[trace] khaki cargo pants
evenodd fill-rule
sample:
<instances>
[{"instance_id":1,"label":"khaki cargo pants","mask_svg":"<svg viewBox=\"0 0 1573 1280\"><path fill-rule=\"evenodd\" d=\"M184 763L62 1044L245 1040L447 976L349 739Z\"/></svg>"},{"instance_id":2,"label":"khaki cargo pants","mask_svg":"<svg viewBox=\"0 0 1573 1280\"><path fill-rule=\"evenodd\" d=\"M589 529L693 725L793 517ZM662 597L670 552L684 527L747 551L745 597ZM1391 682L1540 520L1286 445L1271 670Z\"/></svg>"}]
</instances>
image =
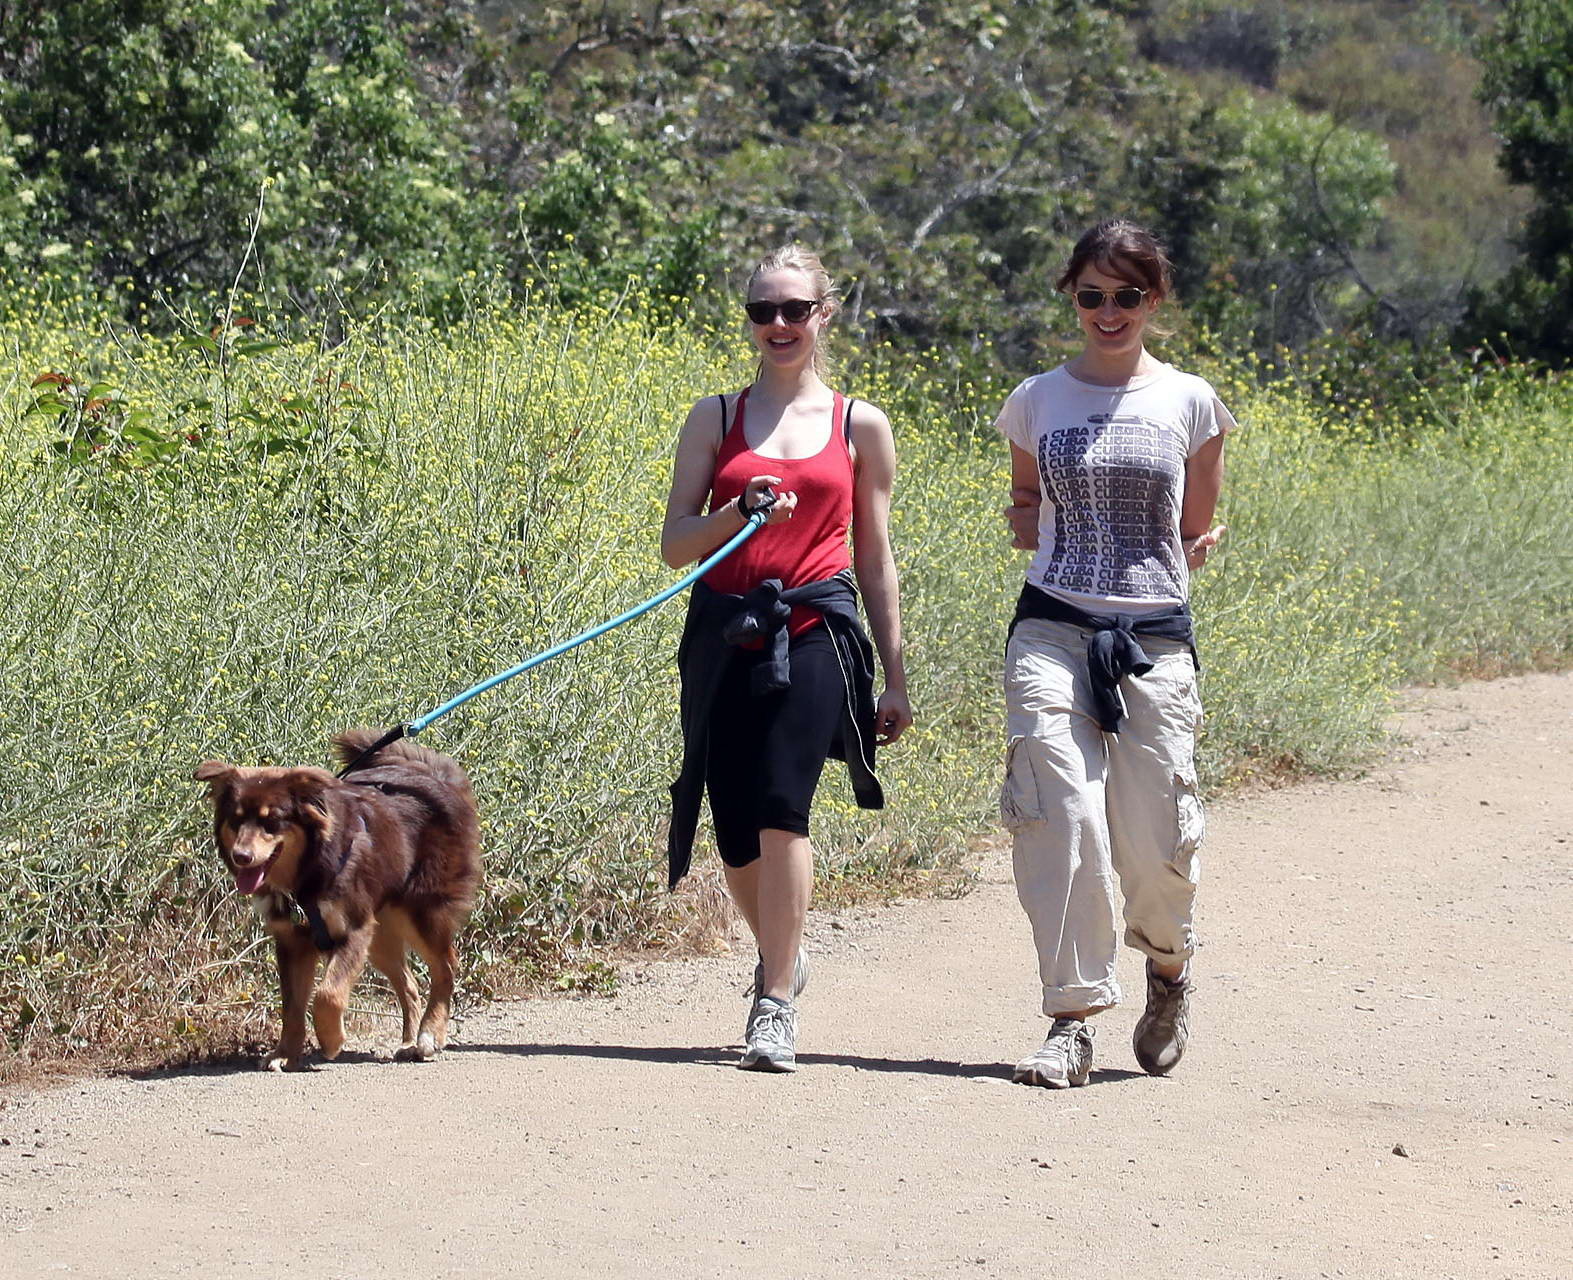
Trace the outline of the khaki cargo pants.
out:
<instances>
[{"instance_id":1,"label":"khaki cargo pants","mask_svg":"<svg viewBox=\"0 0 1573 1280\"><path fill-rule=\"evenodd\" d=\"M1128 711L1118 734L1103 733L1093 715L1086 651L1091 632L1067 623L1026 618L1016 626L1007 650L1005 670L1008 728L1006 775L1001 794L1002 819L1013 836L1014 881L1034 934L1043 989L1043 1010L1048 1015L1116 1005L1122 997L1116 979L1115 874L1124 898L1124 942L1162 963L1183 962L1194 950L1192 916L1204 819L1196 783L1193 743L1202 718L1193 659L1184 643L1141 637L1141 645L1155 665L1145 676L1124 678L1120 686Z\"/></svg>"}]
</instances>

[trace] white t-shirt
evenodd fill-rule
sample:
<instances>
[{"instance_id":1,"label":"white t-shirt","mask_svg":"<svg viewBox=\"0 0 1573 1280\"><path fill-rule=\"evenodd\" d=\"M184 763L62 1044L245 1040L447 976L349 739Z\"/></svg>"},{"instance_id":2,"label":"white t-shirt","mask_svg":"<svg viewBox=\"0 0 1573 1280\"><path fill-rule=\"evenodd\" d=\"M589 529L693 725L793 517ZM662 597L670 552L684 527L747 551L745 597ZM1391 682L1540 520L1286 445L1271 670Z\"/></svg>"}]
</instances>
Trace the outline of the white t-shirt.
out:
<instances>
[{"instance_id":1,"label":"white t-shirt","mask_svg":"<svg viewBox=\"0 0 1573 1280\"><path fill-rule=\"evenodd\" d=\"M1003 436L1036 458L1042 502L1039 521L1039 545L1027 573L1027 582L1087 611L1141 614L1186 602L1189 579L1179 531L1186 463L1208 440L1231 429L1234 421L1207 380L1164 366L1119 386L1101 386L1077 379L1061 367L1025 380L1010 394L995 423Z\"/></svg>"}]
</instances>

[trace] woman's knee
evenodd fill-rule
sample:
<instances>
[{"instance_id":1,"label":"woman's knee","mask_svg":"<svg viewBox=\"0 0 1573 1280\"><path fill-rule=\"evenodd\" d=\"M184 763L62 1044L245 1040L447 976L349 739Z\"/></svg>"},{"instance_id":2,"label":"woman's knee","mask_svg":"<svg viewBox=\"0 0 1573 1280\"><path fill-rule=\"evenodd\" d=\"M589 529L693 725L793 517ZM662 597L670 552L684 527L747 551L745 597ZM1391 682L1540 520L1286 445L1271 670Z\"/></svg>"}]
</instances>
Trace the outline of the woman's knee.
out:
<instances>
[{"instance_id":1,"label":"woman's knee","mask_svg":"<svg viewBox=\"0 0 1573 1280\"><path fill-rule=\"evenodd\" d=\"M784 827L766 827L759 830L758 837L761 858L768 858L793 855L810 848L809 840L807 831Z\"/></svg>"}]
</instances>

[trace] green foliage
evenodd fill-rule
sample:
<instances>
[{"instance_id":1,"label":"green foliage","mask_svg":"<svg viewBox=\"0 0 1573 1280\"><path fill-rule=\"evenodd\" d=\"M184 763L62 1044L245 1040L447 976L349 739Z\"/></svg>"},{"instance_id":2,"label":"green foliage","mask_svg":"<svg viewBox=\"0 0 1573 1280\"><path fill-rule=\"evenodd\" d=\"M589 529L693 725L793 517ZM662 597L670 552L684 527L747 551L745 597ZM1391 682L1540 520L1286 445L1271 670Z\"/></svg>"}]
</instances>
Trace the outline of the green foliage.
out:
<instances>
[{"instance_id":1,"label":"green foliage","mask_svg":"<svg viewBox=\"0 0 1573 1280\"><path fill-rule=\"evenodd\" d=\"M1471 50L1495 6L1471 0L1216 0L1157 0L1138 24L1143 49L1217 111L1240 97L1239 80L1253 83L1260 106L1289 105L1336 126L1342 138L1364 135L1382 139L1393 167L1393 181L1358 238L1327 226L1309 243L1314 259L1291 259L1225 283L1236 295L1231 309L1227 292L1208 297L1203 314L1247 342L1275 333L1299 346L1332 331L1400 340L1421 361L1448 339L1464 308L1467 291L1501 277L1516 257L1510 238L1524 205L1496 169L1497 143L1476 97L1480 68ZM1214 186L1209 173L1237 162L1235 143L1206 126L1188 151L1185 120L1172 118L1146 130L1148 139L1179 138L1172 146L1200 180L1188 186L1158 183L1167 194L1163 224L1180 244L1204 226ZM1288 214L1315 215L1303 192ZM1129 144L1137 155L1144 144L1139 136Z\"/></svg>"},{"instance_id":2,"label":"green foliage","mask_svg":"<svg viewBox=\"0 0 1573 1280\"><path fill-rule=\"evenodd\" d=\"M1357 26L1317 49L1285 75L1283 85L1299 102L1387 139L1398 175L1380 234L1361 259L1361 269L1394 310L1376 318L1382 331L1410 339L1448 332L1460 316L1468 287L1503 275L1515 257L1507 235L1517 223L1523 202L1497 169L1497 144L1477 96L1480 66L1460 47L1383 41Z\"/></svg>"},{"instance_id":3,"label":"green foliage","mask_svg":"<svg viewBox=\"0 0 1573 1280\"><path fill-rule=\"evenodd\" d=\"M29 1L0 10L0 162L19 178L11 197L0 197L0 244L12 259L38 266L66 245L103 279L126 280L144 300L160 290L213 289L235 275L264 181L276 184L258 244L261 269L280 288L309 288L329 273L387 271L444 290L474 263L484 242L485 210L464 193L453 118L418 90L399 27L373 0L317 0L285 6L237 0L220 7L197 0L156 0L130 7L101 0Z\"/></svg>"},{"instance_id":4,"label":"green foliage","mask_svg":"<svg viewBox=\"0 0 1573 1280\"><path fill-rule=\"evenodd\" d=\"M1038 0L936 6L920 0L822 0L798 7L720 0L673 6L569 0L549 5L307 0L297 4L22 0L0 11L0 259L43 276L116 282L132 313L163 293L180 305L224 294L239 269L317 316L407 298L432 314L459 314L478 277L500 274L523 292L548 283L569 304L616 294L637 280L657 309L716 304L719 281L784 239L816 246L848 288L846 318L859 336L943 351L954 369L1037 367L1056 352L1044 315L1057 269L1074 237L1094 218L1123 213L1149 222L1174 245L1190 314L1226 340L1267 352L1349 332L1403 340L1418 357L1458 320L1466 288L1493 282L1512 260L1505 236L1521 208L1495 170L1469 49L1486 7L1476 1ZM1552 192L1531 223L1526 264L1502 294L1540 353L1560 326L1567 199ZM1511 127L1545 156L1554 156L1555 98ZM1560 7L1519 5L1529 50ZM1500 71L1493 100L1530 101L1534 89Z\"/></svg>"},{"instance_id":5,"label":"green foliage","mask_svg":"<svg viewBox=\"0 0 1573 1280\"><path fill-rule=\"evenodd\" d=\"M1573 0L1508 0L1500 23L1479 48L1486 70L1480 93L1491 110L1503 142L1502 165L1511 180L1532 190L1535 198L1521 241L1524 259L1496 289L1475 294L1469 330L1482 339L1519 355L1564 365L1573 357Z\"/></svg>"},{"instance_id":6,"label":"green foliage","mask_svg":"<svg viewBox=\"0 0 1573 1280\"><path fill-rule=\"evenodd\" d=\"M641 144L611 110L593 111L587 120L556 118L545 109L544 76L537 74L512 96L509 114L520 134L534 139L551 157L511 203L507 216L514 229L510 274L518 282L550 280L563 301L574 304L621 291L632 279L665 310L698 292L722 270L716 242L717 214L704 208L678 218L658 193L681 178L681 161L661 139Z\"/></svg>"},{"instance_id":7,"label":"green foliage","mask_svg":"<svg viewBox=\"0 0 1573 1280\"><path fill-rule=\"evenodd\" d=\"M969 345L983 332L1026 346L1041 329L1043 276L1097 206L1094 193L1113 168L1119 145L1111 117L1151 87L1115 7L1071 0L961 7L845 0L785 8L748 1L653 11L583 2L527 11L510 30L548 117L587 122L609 112L660 178L646 187L675 223L707 210L719 263L738 273L764 250L790 238L816 245L850 285L848 317L866 332ZM563 146L548 133L543 155L521 159L515 187L552 179L548 153ZM630 220L617 201L599 193L591 202L614 228ZM573 163L584 153L582 124L562 131ZM581 242L598 232L583 222L574 233ZM564 182L576 197L582 188L571 169Z\"/></svg>"},{"instance_id":8,"label":"green foliage","mask_svg":"<svg viewBox=\"0 0 1573 1280\"><path fill-rule=\"evenodd\" d=\"M1194 317L1255 347L1271 350L1282 344L1300 345L1345 317L1361 302L1349 282L1348 255L1368 243L1381 224L1383 200L1393 193L1394 168L1380 137L1343 127L1329 117L1302 112L1290 103L1237 93L1215 103L1188 102L1130 150L1133 186L1150 194L1158 224L1170 228L1179 290Z\"/></svg>"},{"instance_id":9,"label":"green foliage","mask_svg":"<svg viewBox=\"0 0 1573 1280\"><path fill-rule=\"evenodd\" d=\"M154 424L154 415L145 409L128 409L123 400L121 390L101 381L88 386L66 374L52 371L41 374L32 382L36 394L23 416L40 417L53 422L55 434L49 448L66 464L79 468L94 464L119 467L144 466L166 461L180 452L183 437L166 423Z\"/></svg>"},{"instance_id":10,"label":"green foliage","mask_svg":"<svg viewBox=\"0 0 1573 1280\"><path fill-rule=\"evenodd\" d=\"M481 300L453 327L388 309L327 343L244 297L232 324L161 337L104 328L102 304L80 307L6 280L0 327L0 451L0 738L0 1032L11 1049L129 1042L144 1027L261 1028L276 998L254 925L214 858L192 768L203 757L320 763L333 730L410 718L471 683L647 597L666 581L655 550L676 428L691 400L744 376L736 331L652 321L653 300L635 291L619 309ZM1573 651L1573 582L1564 549L1573 470L1565 386L1482 365L1439 402L1411 401L1399 425L1308 380L1262 379L1256 363L1203 366L1240 418L1224 500L1229 542L1198 582L1210 713L1203 754L1211 776L1348 767L1373 747L1394 682L1434 676L1447 665L1565 661ZM473 773L486 827L485 891L465 947L475 992L530 979L600 989L608 976L586 947L669 937L683 926L686 900L665 895L661 831L675 759L675 604L476 701L428 731ZM893 804L880 814L857 810L838 771L827 770L815 823L824 874L874 885L949 874L991 819L999 771L999 644L1023 564L1004 539L1005 451L989 426L1006 387L959 378L944 360L886 345L863 354L855 390L891 411L902 463L892 518L918 723L881 762Z\"/></svg>"},{"instance_id":11,"label":"green foliage","mask_svg":"<svg viewBox=\"0 0 1573 1280\"><path fill-rule=\"evenodd\" d=\"M265 88L259 67L212 7L193 0L157 0L131 9L101 0L55 4L24 3L0 9L0 119L8 136L8 164L19 180L16 197L30 206L31 216L2 227L17 248L11 257L34 262L61 244L85 252L108 274L155 282L177 282L214 265L206 241L238 232L269 160L254 109ZM243 37L255 30L264 7L253 0L233 5L234 28Z\"/></svg>"},{"instance_id":12,"label":"green foliage","mask_svg":"<svg viewBox=\"0 0 1573 1280\"><path fill-rule=\"evenodd\" d=\"M300 288L324 258L357 273L387 273L440 299L482 261L495 209L470 188L463 166L457 113L438 104L417 81L403 26L390 20L388 6L378 0L310 0L283 7L260 52L280 108L302 128L304 144L278 172L283 222L267 240L266 270Z\"/></svg>"},{"instance_id":13,"label":"green foliage","mask_svg":"<svg viewBox=\"0 0 1573 1280\"><path fill-rule=\"evenodd\" d=\"M1275 88L1285 59L1304 38L1303 17L1281 4L1242 4L1208 0L1176 0L1172 3L1152 5L1153 13L1143 32L1144 51L1159 62L1193 71L1224 71L1260 88Z\"/></svg>"}]
</instances>

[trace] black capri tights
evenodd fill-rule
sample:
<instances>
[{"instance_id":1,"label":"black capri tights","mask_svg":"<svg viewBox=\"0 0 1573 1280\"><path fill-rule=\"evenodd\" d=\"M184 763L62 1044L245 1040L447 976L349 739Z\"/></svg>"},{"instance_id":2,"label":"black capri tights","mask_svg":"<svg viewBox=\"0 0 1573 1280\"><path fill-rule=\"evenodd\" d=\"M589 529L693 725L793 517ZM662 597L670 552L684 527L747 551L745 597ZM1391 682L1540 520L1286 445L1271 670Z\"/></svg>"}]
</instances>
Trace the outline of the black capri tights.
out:
<instances>
[{"instance_id":1,"label":"black capri tights","mask_svg":"<svg viewBox=\"0 0 1573 1280\"><path fill-rule=\"evenodd\" d=\"M754 667L764 659L764 651L734 648L716 692L710 722L706 780L717 847L726 866L743 867L760 857L759 831L771 827L807 837L811 803L846 702L845 685L834 641L822 623L790 641L790 687L783 692L755 697L748 684Z\"/></svg>"}]
</instances>

